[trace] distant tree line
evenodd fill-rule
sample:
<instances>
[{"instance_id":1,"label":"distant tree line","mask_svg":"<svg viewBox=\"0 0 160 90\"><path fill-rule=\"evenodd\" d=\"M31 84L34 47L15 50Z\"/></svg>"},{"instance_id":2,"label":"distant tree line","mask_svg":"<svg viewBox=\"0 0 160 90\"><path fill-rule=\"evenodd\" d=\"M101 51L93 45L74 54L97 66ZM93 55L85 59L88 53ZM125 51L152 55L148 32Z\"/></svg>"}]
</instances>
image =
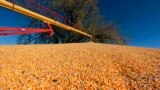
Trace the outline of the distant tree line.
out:
<instances>
[{"instance_id":1,"label":"distant tree line","mask_svg":"<svg viewBox=\"0 0 160 90\"><path fill-rule=\"evenodd\" d=\"M92 35L94 39L94 42L103 43L122 44L126 44L125 39L119 32L119 30L116 24L105 21L102 15L100 14L98 4L98 0L35 0L35 2L37 2L43 5L58 13L69 21L70 22L66 22L67 25L73 26L73 24L80 30L81 30ZM51 38L47 33L34 34L20 35L18 38L18 44L28 44L32 43L37 44L41 44L60 43L64 43L81 42L85 42L89 40L88 38L82 35L69 31L63 29L59 27L53 26L52 27L54 30L54 34ZM29 27L40 27L44 26L44 23L41 21L35 19L31 19L30 22Z\"/></svg>"}]
</instances>

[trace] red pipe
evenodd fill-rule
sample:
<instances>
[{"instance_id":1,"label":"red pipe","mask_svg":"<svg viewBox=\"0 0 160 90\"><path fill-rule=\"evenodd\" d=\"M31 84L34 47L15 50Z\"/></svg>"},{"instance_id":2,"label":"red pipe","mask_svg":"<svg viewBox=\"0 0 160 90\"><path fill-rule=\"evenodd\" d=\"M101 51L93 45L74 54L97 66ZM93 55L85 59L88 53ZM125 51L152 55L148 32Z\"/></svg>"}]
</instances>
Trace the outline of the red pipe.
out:
<instances>
[{"instance_id":1,"label":"red pipe","mask_svg":"<svg viewBox=\"0 0 160 90\"><path fill-rule=\"evenodd\" d=\"M23 34L37 33L50 33L50 37L53 35L53 31L52 27L48 24L47 23L48 29L42 29L28 28L16 28L4 27L0 27L0 36L12 35Z\"/></svg>"}]
</instances>

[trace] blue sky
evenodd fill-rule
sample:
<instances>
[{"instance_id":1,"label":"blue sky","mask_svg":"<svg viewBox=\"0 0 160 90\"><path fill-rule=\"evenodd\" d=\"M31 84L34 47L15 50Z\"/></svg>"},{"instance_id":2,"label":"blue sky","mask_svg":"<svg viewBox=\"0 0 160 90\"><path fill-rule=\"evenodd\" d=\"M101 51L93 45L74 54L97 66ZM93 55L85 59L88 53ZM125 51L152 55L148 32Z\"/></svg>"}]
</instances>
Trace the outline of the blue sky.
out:
<instances>
[{"instance_id":1,"label":"blue sky","mask_svg":"<svg viewBox=\"0 0 160 90\"><path fill-rule=\"evenodd\" d=\"M153 48L157 47L160 48L160 0L101 0L100 6L101 8L100 10L101 12L107 20L109 20L117 22L119 24L121 31L125 36L129 38L129 45L136 46L149 47L153 47Z\"/></svg>"},{"instance_id":2,"label":"blue sky","mask_svg":"<svg viewBox=\"0 0 160 90\"><path fill-rule=\"evenodd\" d=\"M10 10L0 7L0 27L21 27L27 24L26 20L27 22L29 18L25 16ZM15 44L17 40L18 35L13 35L15 36L11 35L13 36L1 36L0 39L0 45L13 44Z\"/></svg>"},{"instance_id":3,"label":"blue sky","mask_svg":"<svg viewBox=\"0 0 160 90\"><path fill-rule=\"evenodd\" d=\"M124 36L126 36L129 40L129 45L134 46L149 47L156 48L160 48L160 0L100 0L99 7L100 5L100 11L107 21L111 21L115 22L119 25L120 29ZM0 7L0 26L8 26L12 27L22 26L26 24L27 17L14 12ZM0 37L0 44L14 44L16 41L16 37L18 36L8 36L6 37Z\"/></svg>"}]
</instances>

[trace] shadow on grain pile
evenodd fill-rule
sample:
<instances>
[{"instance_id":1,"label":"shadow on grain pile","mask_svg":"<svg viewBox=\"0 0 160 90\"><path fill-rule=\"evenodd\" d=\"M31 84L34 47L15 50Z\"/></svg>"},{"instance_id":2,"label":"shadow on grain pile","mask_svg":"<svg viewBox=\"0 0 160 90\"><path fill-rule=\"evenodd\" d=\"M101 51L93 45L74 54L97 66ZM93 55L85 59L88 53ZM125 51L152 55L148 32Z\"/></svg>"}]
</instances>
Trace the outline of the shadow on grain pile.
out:
<instances>
[{"instance_id":1,"label":"shadow on grain pile","mask_svg":"<svg viewBox=\"0 0 160 90\"><path fill-rule=\"evenodd\" d=\"M69 89L78 90L76 89L83 90L93 90L97 89L104 90L149 90L151 89L156 90L160 90L160 50L156 49L150 49L134 47L114 45L101 44L91 43L82 43L80 44L72 44L50 45L29 45L5 46L0 46L0 89L18 89L22 90L23 89L32 90L43 89L54 90L58 89L59 90L64 89L71 90Z\"/></svg>"}]
</instances>

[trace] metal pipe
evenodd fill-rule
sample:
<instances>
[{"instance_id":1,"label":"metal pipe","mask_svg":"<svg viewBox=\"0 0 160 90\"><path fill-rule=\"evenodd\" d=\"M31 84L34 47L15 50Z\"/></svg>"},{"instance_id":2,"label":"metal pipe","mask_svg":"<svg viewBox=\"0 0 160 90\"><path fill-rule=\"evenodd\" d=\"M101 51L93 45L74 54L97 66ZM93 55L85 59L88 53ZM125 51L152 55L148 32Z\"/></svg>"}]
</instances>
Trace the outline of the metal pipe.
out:
<instances>
[{"instance_id":1,"label":"metal pipe","mask_svg":"<svg viewBox=\"0 0 160 90\"><path fill-rule=\"evenodd\" d=\"M9 9L13 10L22 14L26 15L30 17L34 17L33 18L41 20L50 24L52 24L65 29L68 30L73 31L86 36L90 38L92 41L92 36L86 33L72 27L66 25L54 20L39 14L32 11L24 8L20 6L16 5L5 0L0 0L0 6L2 6Z\"/></svg>"}]
</instances>

